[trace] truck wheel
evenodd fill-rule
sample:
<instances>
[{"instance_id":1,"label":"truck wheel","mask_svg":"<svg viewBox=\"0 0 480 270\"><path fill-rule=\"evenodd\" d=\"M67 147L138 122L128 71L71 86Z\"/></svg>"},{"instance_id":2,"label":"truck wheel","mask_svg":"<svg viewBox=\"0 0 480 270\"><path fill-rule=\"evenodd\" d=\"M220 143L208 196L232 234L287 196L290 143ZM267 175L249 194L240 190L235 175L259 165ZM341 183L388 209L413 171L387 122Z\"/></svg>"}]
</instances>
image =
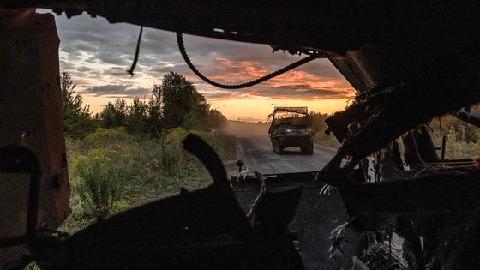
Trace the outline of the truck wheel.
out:
<instances>
[{"instance_id":1,"label":"truck wheel","mask_svg":"<svg viewBox=\"0 0 480 270\"><path fill-rule=\"evenodd\" d=\"M279 141L278 140L274 140L272 143L273 152L276 153L280 153Z\"/></svg>"},{"instance_id":2,"label":"truck wheel","mask_svg":"<svg viewBox=\"0 0 480 270\"><path fill-rule=\"evenodd\" d=\"M279 154L283 154L283 150L284 148L278 141L278 152Z\"/></svg>"},{"instance_id":3,"label":"truck wheel","mask_svg":"<svg viewBox=\"0 0 480 270\"><path fill-rule=\"evenodd\" d=\"M301 152L304 154L312 155L314 152L313 142L309 144L305 145L301 147Z\"/></svg>"}]
</instances>

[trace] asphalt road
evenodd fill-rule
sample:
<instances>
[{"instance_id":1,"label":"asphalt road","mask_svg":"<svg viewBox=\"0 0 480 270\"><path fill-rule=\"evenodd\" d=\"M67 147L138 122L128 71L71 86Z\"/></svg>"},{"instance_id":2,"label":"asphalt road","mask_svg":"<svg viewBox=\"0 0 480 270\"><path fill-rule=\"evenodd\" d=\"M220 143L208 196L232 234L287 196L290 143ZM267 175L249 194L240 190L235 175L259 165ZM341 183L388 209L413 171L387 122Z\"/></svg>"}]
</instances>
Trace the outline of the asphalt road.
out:
<instances>
[{"instance_id":1,"label":"asphalt road","mask_svg":"<svg viewBox=\"0 0 480 270\"><path fill-rule=\"evenodd\" d=\"M344 223L347 217L345 208L339 194L335 193L328 196L319 196L320 187L316 185L304 186L300 203L297 209L296 216L290 226L291 230L297 233L298 238L304 264L308 270L319 269L339 269L337 265L330 259L328 251L332 244L330 237L332 230ZM287 148L284 154L273 153L271 143L268 136L262 136L258 135L245 135L238 137L238 158L243 160L245 165L264 174L277 173L285 173L320 170L333 156L336 149L315 145L313 156L301 154L299 148ZM237 195L242 206L246 209L252 204L256 195L253 191L251 194L241 194Z\"/></svg>"},{"instance_id":2,"label":"asphalt road","mask_svg":"<svg viewBox=\"0 0 480 270\"><path fill-rule=\"evenodd\" d=\"M238 157L243 160L245 165L251 169L259 171L264 174L277 173L284 173L310 171L320 170L332 158L335 153L335 149L319 145L315 145L313 155L307 155L301 154L299 148L286 148L283 154L279 154L273 153L271 143L268 136L251 135L249 136L238 137Z\"/></svg>"}]
</instances>

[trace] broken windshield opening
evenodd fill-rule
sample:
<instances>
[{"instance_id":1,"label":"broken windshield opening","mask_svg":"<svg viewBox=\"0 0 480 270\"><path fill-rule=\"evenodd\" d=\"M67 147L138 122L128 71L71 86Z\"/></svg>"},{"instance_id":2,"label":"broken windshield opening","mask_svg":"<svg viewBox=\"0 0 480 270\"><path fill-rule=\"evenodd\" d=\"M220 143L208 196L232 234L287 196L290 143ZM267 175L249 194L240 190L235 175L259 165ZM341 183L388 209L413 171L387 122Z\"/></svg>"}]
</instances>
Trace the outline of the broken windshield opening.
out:
<instances>
[{"instance_id":1,"label":"broken windshield opening","mask_svg":"<svg viewBox=\"0 0 480 270\"><path fill-rule=\"evenodd\" d=\"M474 104L480 101L477 57L476 4L445 3L440 6L366 3L361 5L298 3L271 4L228 1L216 6L194 1L124 1L119 4L102 1L34 1L0 4L1 64L0 178L8 183L0 185L0 257L0 269L21 268L34 259L42 269L94 269L121 268L130 265L147 269L169 268L192 269L264 269L266 265L275 269L356 269L478 269L478 230L479 167L477 159L480 121ZM47 10L34 11L37 7L51 8L56 15ZM444 18L456 17L454 24Z\"/></svg>"}]
</instances>

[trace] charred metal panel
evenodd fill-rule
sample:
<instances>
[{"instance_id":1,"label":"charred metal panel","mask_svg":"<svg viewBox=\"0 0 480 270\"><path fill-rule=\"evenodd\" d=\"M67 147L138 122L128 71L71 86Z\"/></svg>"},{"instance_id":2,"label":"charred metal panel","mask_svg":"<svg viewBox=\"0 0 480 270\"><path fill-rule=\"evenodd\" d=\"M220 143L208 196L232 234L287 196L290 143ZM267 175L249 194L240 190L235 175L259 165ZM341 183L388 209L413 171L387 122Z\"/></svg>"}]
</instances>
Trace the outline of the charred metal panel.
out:
<instances>
[{"instance_id":1,"label":"charred metal panel","mask_svg":"<svg viewBox=\"0 0 480 270\"><path fill-rule=\"evenodd\" d=\"M402 50L403 48L390 44L381 47L367 44L357 50L351 51L347 51L344 56L340 56L328 57L332 63L339 71L352 85L356 90L362 93L376 87L395 85L399 83L407 77L405 66L415 69L416 61L419 57L414 57L411 51L408 53Z\"/></svg>"},{"instance_id":2,"label":"charred metal panel","mask_svg":"<svg viewBox=\"0 0 480 270\"><path fill-rule=\"evenodd\" d=\"M471 210L477 207L480 189L480 183L478 179L480 172L475 166L468 166L464 165L457 168L454 166L446 171L441 171L442 167L432 168L429 175L417 177L412 177L409 179L390 179L387 181L374 184L367 184L347 185L341 189L342 196L349 211L352 216L364 212L379 212L390 213L424 211L435 211L448 209L453 210Z\"/></svg>"},{"instance_id":3,"label":"charred metal panel","mask_svg":"<svg viewBox=\"0 0 480 270\"><path fill-rule=\"evenodd\" d=\"M413 1L383 1L379 0L361 1L333 1L329 0L279 1L274 2L267 0L223 1L213 0L196 1L190 0L146 0L142 1L120 0L75 1L71 0L31 0L27 1L1 0L0 8L22 8L26 7L51 8L57 12L64 12L70 17L86 11L93 16L102 16L111 22L126 22L144 26L211 37L276 45L283 47L314 49L337 52L342 54L347 51L360 49L365 44L380 44L391 47L402 47L414 50L422 50L426 57L432 52L441 48L461 52L476 52L480 35L478 29L479 2L466 0L445 1L440 4L435 0Z\"/></svg>"},{"instance_id":4,"label":"charred metal panel","mask_svg":"<svg viewBox=\"0 0 480 270\"><path fill-rule=\"evenodd\" d=\"M59 82L58 47L59 43L53 15L37 15L34 10L20 10L10 11L0 10L0 71L0 119L0 147L11 145L22 146L32 151L40 161L41 173L40 182L39 211L37 227L45 227L53 229L60 225L69 213L68 201L69 195L68 175L61 117L61 100ZM26 200L23 189L17 190L13 188L0 190L0 194L15 194L19 200ZM7 209L10 205L1 204L0 209ZM2 179L9 176L3 174Z\"/></svg>"}]
</instances>

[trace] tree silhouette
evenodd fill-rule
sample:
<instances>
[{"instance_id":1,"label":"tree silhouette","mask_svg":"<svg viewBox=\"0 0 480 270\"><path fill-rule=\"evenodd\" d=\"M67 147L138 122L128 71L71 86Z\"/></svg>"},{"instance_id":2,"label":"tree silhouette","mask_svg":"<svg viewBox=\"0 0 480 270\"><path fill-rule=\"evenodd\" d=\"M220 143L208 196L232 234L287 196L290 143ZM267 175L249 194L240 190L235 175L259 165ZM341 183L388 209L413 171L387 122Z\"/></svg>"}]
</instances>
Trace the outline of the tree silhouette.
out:
<instances>
[{"instance_id":1,"label":"tree silhouette","mask_svg":"<svg viewBox=\"0 0 480 270\"><path fill-rule=\"evenodd\" d=\"M95 128L94 124L89 112L89 105L83 105L83 100L80 94L76 93L75 90L76 85L73 82L72 78L67 72L63 72L60 81L62 101L62 112L63 118L64 132L67 136L76 137L81 137L85 136L88 132L93 132Z\"/></svg>"}]
</instances>

